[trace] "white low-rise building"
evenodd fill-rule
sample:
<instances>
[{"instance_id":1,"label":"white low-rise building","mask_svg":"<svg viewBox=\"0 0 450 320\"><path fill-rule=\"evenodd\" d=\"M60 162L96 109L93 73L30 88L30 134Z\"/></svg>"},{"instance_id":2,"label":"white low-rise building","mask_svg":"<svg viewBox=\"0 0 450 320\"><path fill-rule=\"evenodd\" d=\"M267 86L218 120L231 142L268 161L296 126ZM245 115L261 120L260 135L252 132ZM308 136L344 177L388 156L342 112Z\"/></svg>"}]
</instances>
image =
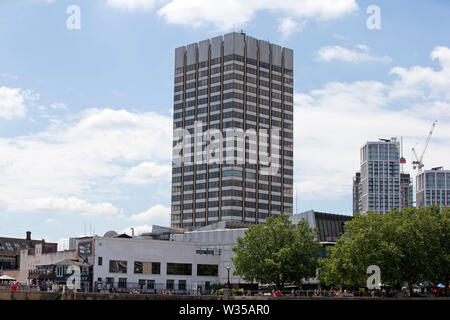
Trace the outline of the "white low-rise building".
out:
<instances>
[{"instance_id":1,"label":"white low-rise building","mask_svg":"<svg viewBox=\"0 0 450 320\"><path fill-rule=\"evenodd\" d=\"M225 225L233 224L229 222L222 222L216 225L220 229L201 230L189 232L185 232L184 234L175 234L171 236L171 240L180 243L188 243L196 245L196 253L201 255L206 254L203 252L215 252L219 258L219 268L218 281L223 284L228 282L228 272L229 274L230 283L235 284L241 284L246 283L244 280L237 276L233 276L233 265L231 260L234 255L232 249L237 243L237 238L244 237L246 228L230 229L225 229Z\"/></svg>"},{"instance_id":2,"label":"white low-rise building","mask_svg":"<svg viewBox=\"0 0 450 320\"><path fill-rule=\"evenodd\" d=\"M131 288L150 293L171 290L176 293L195 293L199 287L202 292L207 292L212 284L225 284L229 281L231 285L241 287L247 283L239 277L233 275L234 268L232 262L234 255L232 249L237 243L237 239L244 236L248 226L241 223L226 221L222 221L195 231L190 231L154 226L153 233L138 236L118 235L114 232L109 232L103 237L94 237L90 239L79 240L77 244L80 257L86 262L93 264L93 280L94 288L107 290L127 291ZM310 211L290 217L295 224L304 219L313 228L318 230L319 240L323 246L320 256L325 256L325 246L333 245L343 232L345 222L351 219L351 216L337 215ZM318 279L308 279L304 284L318 285ZM88 245L91 240L93 245Z\"/></svg>"},{"instance_id":3,"label":"white low-rise building","mask_svg":"<svg viewBox=\"0 0 450 320\"><path fill-rule=\"evenodd\" d=\"M94 237L94 258L93 279L95 288L112 289L118 291L128 291L132 288L147 292L158 292L162 290L170 290L181 293L196 292L199 287L202 292L207 292L212 284L220 283L224 284L228 282L228 272L230 277L230 283L245 283L240 278L232 275L233 271L231 260L232 254L232 246L237 243L237 238L243 236L246 229L215 229L217 230L194 231L181 234L172 234L169 240L155 240L145 236L133 237L116 236L112 237Z\"/></svg>"}]
</instances>

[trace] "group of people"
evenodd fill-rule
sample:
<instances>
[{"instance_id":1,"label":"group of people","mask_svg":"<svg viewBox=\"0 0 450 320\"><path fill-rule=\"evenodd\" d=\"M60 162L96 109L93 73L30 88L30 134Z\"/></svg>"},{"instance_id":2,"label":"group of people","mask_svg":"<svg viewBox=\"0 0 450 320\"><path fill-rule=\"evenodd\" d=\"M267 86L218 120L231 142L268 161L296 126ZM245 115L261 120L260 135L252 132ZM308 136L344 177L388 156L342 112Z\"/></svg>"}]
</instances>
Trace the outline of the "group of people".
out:
<instances>
[{"instance_id":1,"label":"group of people","mask_svg":"<svg viewBox=\"0 0 450 320\"><path fill-rule=\"evenodd\" d=\"M354 292L355 291L348 291L345 289L335 290L332 286L329 291L323 290L319 289L315 291L315 296L324 296L322 295L331 296L345 297L354 296L362 296L381 297L381 298L394 296L394 292L392 288L387 289L383 288L376 290L375 289L367 291L363 290Z\"/></svg>"},{"instance_id":2,"label":"group of people","mask_svg":"<svg viewBox=\"0 0 450 320\"><path fill-rule=\"evenodd\" d=\"M272 290L271 295L276 297L287 296L295 296L330 297L347 297L360 296L383 297L381 298L388 297L395 295L392 288L388 290L384 288L379 290L365 291L359 291L355 292L344 289L335 289L332 287L328 290L319 288L312 291L303 291L292 289L289 293L285 292L284 294L279 290Z\"/></svg>"},{"instance_id":3,"label":"group of people","mask_svg":"<svg viewBox=\"0 0 450 320\"><path fill-rule=\"evenodd\" d=\"M21 284L20 282L12 281L10 282L4 283L0 286L7 288L10 287L8 288L12 291L16 291L20 290Z\"/></svg>"},{"instance_id":4,"label":"group of people","mask_svg":"<svg viewBox=\"0 0 450 320\"><path fill-rule=\"evenodd\" d=\"M174 291L171 289L162 289L160 290L155 292L156 294L163 295L170 295L174 294ZM132 294L140 294L141 292L139 290L132 287L129 287L127 291L127 293ZM201 288L197 288L197 290L190 291L189 294L190 295L202 295ZM118 291L113 291L116 293L124 293L125 291L121 290L123 291L116 292ZM214 291L212 288L211 290L211 295L215 294L214 293Z\"/></svg>"}]
</instances>

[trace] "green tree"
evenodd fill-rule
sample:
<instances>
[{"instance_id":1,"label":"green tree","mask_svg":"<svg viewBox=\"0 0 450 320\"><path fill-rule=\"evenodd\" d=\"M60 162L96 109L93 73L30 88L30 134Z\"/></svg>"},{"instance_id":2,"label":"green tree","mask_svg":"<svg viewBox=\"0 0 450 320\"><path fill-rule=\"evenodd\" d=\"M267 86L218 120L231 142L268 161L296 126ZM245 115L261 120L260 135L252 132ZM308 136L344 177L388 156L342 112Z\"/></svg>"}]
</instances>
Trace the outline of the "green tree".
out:
<instances>
[{"instance_id":1,"label":"green tree","mask_svg":"<svg viewBox=\"0 0 450 320\"><path fill-rule=\"evenodd\" d=\"M450 208L442 208L441 215L437 222L435 220L433 231L437 237L432 238L436 240L432 245L433 251L430 255L430 274L427 275L427 279L437 284L441 282L445 285L445 292L447 296L450 282Z\"/></svg>"},{"instance_id":2,"label":"green tree","mask_svg":"<svg viewBox=\"0 0 450 320\"><path fill-rule=\"evenodd\" d=\"M365 283L368 276L366 272L368 266L379 263L379 249L380 228L382 216L376 213L369 212L366 216L358 215L352 220L346 223L346 233L340 238L335 246L331 247L327 247L327 254L328 258L324 258L319 259L319 278L322 283L339 287L355 287Z\"/></svg>"},{"instance_id":3,"label":"green tree","mask_svg":"<svg viewBox=\"0 0 450 320\"><path fill-rule=\"evenodd\" d=\"M376 213L369 213L363 216L359 214L351 221L346 224L347 232L337 243L335 247L328 250L328 258L319 260L319 279L328 285L347 286L353 286L364 285L368 276L366 272L368 266L373 265L379 266L381 271L381 279L383 283L399 286L406 282L412 295L413 285L428 280L444 283L448 286L449 272L449 210L435 207L417 209L413 208L407 208L400 211L394 209L386 215L380 215Z\"/></svg>"},{"instance_id":4,"label":"green tree","mask_svg":"<svg viewBox=\"0 0 450 320\"><path fill-rule=\"evenodd\" d=\"M320 248L320 244L317 239L317 235L315 230L311 229L307 223L303 221L296 225L292 223L286 215L282 215L276 218L270 217L267 219L265 224L258 224L250 227L245 233L244 238L238 238L238 243L233 249L235 256L232 260L235 268L234 274L243 277L246 281L253 282L255 281L266 284L274 284L277 289L283 289L286 284L301 284L302 279L316 276L317 264L317 259Z\"/></svg>"}]
</instances>

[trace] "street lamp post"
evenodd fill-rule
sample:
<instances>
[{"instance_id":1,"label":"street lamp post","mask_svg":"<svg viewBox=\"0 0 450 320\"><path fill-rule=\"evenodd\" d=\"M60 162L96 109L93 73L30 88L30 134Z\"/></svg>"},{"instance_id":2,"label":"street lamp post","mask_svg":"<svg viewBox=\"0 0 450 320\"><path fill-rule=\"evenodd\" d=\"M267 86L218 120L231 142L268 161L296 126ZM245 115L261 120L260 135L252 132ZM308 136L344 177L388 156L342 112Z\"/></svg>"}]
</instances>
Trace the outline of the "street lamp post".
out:
<instances>
[{"instance_id":1,"label":"street lamp post","mask_svg":"<svg viewBox=\"0 0 450 320\"><path fill-rule=\"evenodd\" d=\"M229 265L226 267L228 274L227 288L229 289L231 288L230 279L230 267Z\"/></svg>"}]
</instances>

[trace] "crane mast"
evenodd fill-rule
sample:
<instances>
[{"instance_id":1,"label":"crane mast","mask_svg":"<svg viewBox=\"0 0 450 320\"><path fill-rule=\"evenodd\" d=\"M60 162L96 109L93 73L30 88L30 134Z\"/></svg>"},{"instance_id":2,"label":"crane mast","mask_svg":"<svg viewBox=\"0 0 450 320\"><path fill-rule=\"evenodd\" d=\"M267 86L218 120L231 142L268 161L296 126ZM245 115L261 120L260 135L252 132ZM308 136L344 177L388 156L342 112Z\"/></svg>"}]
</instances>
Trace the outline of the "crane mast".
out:
<instances>
[{"instance_id":1,"label":"crane mast","mask_svg":"<svg viewBox=\"0 0 450 320\"><path fill-rule=\"evenodd\" d=\"M423 160L424 156L432 136L434 130L438 121L436 120L432 125L430 130L422 153L420 157L418 156L416 151L414 147L412 149L414 156L416 160L412 162L413 166L413 169L418 169L418 170L420 173L423 167L424 167Z\"/></svg>"}]
</instances>

